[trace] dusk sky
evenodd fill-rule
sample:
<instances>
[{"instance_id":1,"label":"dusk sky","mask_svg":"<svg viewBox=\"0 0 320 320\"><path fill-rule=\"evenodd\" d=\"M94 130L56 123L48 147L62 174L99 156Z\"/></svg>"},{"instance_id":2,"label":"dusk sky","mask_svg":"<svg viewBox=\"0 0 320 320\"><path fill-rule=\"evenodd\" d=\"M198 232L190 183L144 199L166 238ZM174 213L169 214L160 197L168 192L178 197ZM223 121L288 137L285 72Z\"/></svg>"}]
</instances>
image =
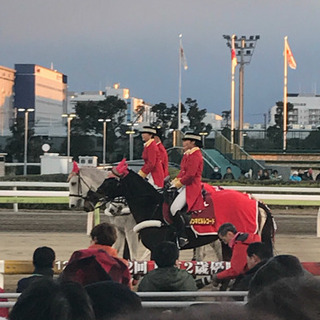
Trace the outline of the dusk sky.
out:
<instances>
[{"instance_id":1,"label":"dusk sky","mask_svg":"<svg viewBox=\"0 0 320 320\"><path fill-rule=\"evenodd\" d=\"M223 38L222 34L251 35L260 35L251 63L245 67L244 117L246 121L253 123L263 123L263 115L277 101L282 100L283 90L283 38L288 35L288 40L297 64L297 70L288 70L288 93L320 93L320 38L318 34L320 27L320 0L314 0L169 0L92 0L88 1L80 0L13 0L7 1L1 0L0 35L1 42L0 65L13 68L15 63L33 63L48 67L53 62L54 68L68 76L68 86L71 91L103 90L114 83L119 82L122 87L129 88L132 96L143 99L152 104L163 102L169 104L178 102L178 81L179 33L183 33L183 44L189 68L182 76L182 101L189 97L197 100L200 107L219 114L223 111L230 109L230 51ZM237 66L236 87L238 87L238 68ZM236 109L239 100L236 96Z\"/></svg>"}]
</instances>

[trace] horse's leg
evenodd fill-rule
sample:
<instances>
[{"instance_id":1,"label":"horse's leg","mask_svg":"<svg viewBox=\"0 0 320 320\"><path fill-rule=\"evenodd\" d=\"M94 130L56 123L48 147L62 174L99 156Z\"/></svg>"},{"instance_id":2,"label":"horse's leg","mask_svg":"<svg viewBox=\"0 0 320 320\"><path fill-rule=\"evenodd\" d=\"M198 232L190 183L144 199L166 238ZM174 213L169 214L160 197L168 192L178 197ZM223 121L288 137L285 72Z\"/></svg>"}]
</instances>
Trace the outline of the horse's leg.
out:
<instances>
[{"instance_id":1,"label":"horse's leg","mask_svg":"<svg viewBox=\"0 0 320 320\"><path fill-rule=\"evenodd\" d=\"M94 212L92 211L91 211L87 213L87 235L90 235L92 229L94 225L93 220L94 216Z\"/></svg>"},{"instance_id":2,"label":"horse's leg","mask_svg":"<svg viewBox=\"0 0 320 320\"><path fill-rule=\"evenodd\" d=\"M212 248L216 257L216 261L222 261L223 259L221 243L220 241L214 241L209 244Z\"/></svg>"},{"instance_id":3,"label":"horse's leg","mask_svg":"<svg viewBox=\"0 0 320 320\"><path fill-rule=\"evenodd\" d=\"M193 256L192 260L195 261L203 261L206 255L206 254L205 250L206 252L205 244L204 246L198 247L193 249Z\"/></svg>"},{"instance_id":4,"label":"horse's leg","mask_svg":"<svg viewBox=\"0 0 320 320\"><path fill-rule=\"evenodd\" d=\"M119 217L117 216L115 217L107 217L107 219L108 223L113 224L116 228L117 234L117 238L114 244L113 243L113 248L115 248L117 250L120 257L123 257L124 252L125 240L125 236L123 228L123 219L120 219L123 217Z\"/></svg>"},{"instance_id":5,"label":"horse's leg","mask_svg":"<svg viewBox=\"0 0 320 320\"><path fill-rule=\"evenodd\" d=\"M262 221L260 225L259 232L261 236L261 240L267 247L270 252L271 255L273 255L274 243L273 244L274 239L274 235L276 228L274 220L271 212L269 208L264 204L260 202L258 203L259 213L259 220Z\"/></svg>"},{"instance_id":6,"label":"horse's leg","mask_svg":"<svg viewBox=\"0 0 320 320\"><path fill-rule=\"evenodd\" d=\"M132 215L129 215L124 217L126 219L124 225L125 236L127 241L130 253L131 259L134 260L145 260L149 256L150 252L149 250L145 248L139 239L139 237L137 233L133 231L133 227L137 224L136 223Z\"/></svg>"},{"instance_id":7,"label":"horse's leg","mask_svg":"<svg viewBox=\"0 0 320 320\"><path fill-rule=\"evenodd\" d=\"M127 260L132 260L130 254L130 252L127 240L125 238L125 243L123 253L123 258Z\"/></svg>"}]
</instances>

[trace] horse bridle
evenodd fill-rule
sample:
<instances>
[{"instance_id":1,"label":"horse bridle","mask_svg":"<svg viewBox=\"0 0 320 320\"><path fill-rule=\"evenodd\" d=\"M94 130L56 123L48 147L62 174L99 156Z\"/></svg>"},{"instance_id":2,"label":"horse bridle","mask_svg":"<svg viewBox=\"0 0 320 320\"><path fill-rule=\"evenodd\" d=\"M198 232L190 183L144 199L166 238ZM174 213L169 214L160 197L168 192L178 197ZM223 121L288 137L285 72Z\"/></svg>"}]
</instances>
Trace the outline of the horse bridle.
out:
<instances>
[{"instance_id":1,"label":"horse bridle","mask_svg":"<svg viewBox=\"0 0 320 320\"><path fill-rule=\"evenodd\" d=\"M80 173L81 172L77 173L76 174L78 178L78 194L69 194L70 197L77 197L90 202L90 198L88 196L90 193L96 195L100 198L101 198L101 194L100 194L95 191L93 191L89 185L83 178L80 174ZM127 206L127 202L125 199L125 197L117 197L113 199L105 196L103 198L103 201L98 201L102 203L97 207L95 208L98 208L102 206L106 203L111 201L115 203L118 203L123 204ZM82 187L81 182L82 182L87 186L88 190L87 195L85 196L82 195Z\"/></svg>"},{"instance_id":2,"label":"horse bridle","mask_svg":"<svg viewBox=\"0 0 320 320\"><path fill-rule=\"evenodd\" d=\"M88 183L80 176L80 172L78 173L76 173L76 175L78 178L78 194L69 194L70 197L78 197L84 200L88 200L88 196L83 196L82 193L82 187L81 182L83 182L88 188L88 190L87 195L89 192L90 191L96 194L98 194L95 191L91 190L91 189Z\"/></svg>"}]
</instances>

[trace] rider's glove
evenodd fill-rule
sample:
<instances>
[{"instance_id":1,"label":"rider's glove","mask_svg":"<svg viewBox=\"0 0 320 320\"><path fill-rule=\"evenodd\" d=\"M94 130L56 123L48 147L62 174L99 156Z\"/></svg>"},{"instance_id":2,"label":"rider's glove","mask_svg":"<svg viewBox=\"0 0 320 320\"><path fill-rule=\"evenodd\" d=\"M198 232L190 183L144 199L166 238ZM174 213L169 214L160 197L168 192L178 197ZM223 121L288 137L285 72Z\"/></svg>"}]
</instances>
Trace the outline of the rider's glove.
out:
<instances>
[{"instance_id":1,"label":"rider's glove","mask_svg":"<svg viewBox=\"0 0 320 320\"><path fill-rule=\"evenodd\" d=\"M171 187L177 188L178 189L182 187L184 185L180 182L180 178L175 178L171 183Z\"/></svg>"}]
</instances>

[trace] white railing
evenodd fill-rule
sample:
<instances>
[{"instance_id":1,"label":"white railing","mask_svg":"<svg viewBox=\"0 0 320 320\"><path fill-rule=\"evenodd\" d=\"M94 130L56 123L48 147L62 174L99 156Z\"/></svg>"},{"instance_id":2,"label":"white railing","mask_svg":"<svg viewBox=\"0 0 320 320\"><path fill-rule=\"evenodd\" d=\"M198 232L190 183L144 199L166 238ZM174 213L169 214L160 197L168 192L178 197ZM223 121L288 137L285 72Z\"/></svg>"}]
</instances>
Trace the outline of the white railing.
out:
<instances>
[{"instance_id":1,"label":"white railing","mask_svg":"<svg viewBox=\"0 0 320 320\"><path fill-rule=\"evenodd\" d=\"M229 189L238 190L238 191L251 193L254 198L264 201L267 204L278 204L279 202L283 202L287 205L307 205L320 206L320 188L307 188L283 187L275 186L277 187L257 186L221 186L222 188ZM35 191L27 190L17 190L17 188L35 187L48 188L68 188L68 183L60 182L16 182L18 181L10 182L0 182L0 187L10 187L14 190L0 190L0 203L13 203L14 212L18 212L19 197L21 202L27 203L25 202L34 203L31 201L35 201L33 197L37 197L37 203L46 203L48 197L53 198L60 199L59 203L68 203L69 191L47 191L39 190ZM317 236L320 237L320 207L317 218ZM1 201L1 197L5 198L12 197L13 199ZM30 198L28 202L28 197Z\"/></svg>"},{"instance_id":2,"label":"white railing","mask_svg":"<svg viewBox=\"0 0 320 320\"><path fill-rule=\"evenodd\" d=\"M188 307L192 305L205 304L215 304L222 303L219 301L207 300L203 300L203 298L223 298L242 297L244 301L233 301L228 299L228 301L224 301L224 303L239 304L243 304L246 302L248 293L247 291L197 291L193 292L189 291L190 292L136 292L140 297L142 299L142 304L143 308L175 308ZM1 293L0 298L9 299L17 299L20 295L20 293ZM16 301L10 301L6 302L0 302L0 308L9 308L13 307ZM145 299L150 299L151 297L155 301L143 301ZM168 299L168 301L163 301L164 299ZM180 300L178 301L174 301L173 299ZM157 301L157 299L161 299L161 301ZM184 298L184 301L180 301ZM195 300L189 300L190 298Z\"/></svg>"}]
</instances>

